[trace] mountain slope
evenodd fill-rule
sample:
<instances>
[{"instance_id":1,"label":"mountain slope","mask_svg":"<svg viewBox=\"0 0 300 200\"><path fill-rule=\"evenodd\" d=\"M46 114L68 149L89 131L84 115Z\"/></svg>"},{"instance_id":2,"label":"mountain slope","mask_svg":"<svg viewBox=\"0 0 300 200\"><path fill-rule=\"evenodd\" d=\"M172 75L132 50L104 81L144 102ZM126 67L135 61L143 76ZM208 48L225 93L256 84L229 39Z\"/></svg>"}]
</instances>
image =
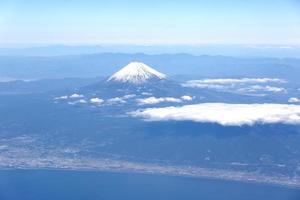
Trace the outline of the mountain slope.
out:
<instances>
[{"instance_id":1,"label":"mountain slope","mask_svg":"<svg viewBox=\"0 0 300 200\"><path fill-rule=\"evenodd\" d=\"M166 78L166 75L161 73L157 71L145 64L140 62L131 62L120 70L113 74L107 81L110 82L115 81L113 82L118 82L136 84L142 84L151 80L162 80Z\"/></svg>"}]
</instances>

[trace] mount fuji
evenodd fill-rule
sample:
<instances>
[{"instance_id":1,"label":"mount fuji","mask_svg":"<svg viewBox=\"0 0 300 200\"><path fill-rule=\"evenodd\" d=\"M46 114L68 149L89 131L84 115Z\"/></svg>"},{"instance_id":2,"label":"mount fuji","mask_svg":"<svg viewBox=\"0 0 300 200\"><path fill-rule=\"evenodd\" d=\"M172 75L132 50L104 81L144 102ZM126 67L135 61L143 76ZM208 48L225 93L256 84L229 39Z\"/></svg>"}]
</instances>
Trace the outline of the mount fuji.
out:
<instances>
[{"instance_id":1,"label":"mount fuji","mask_svg":"<svg viewBox=\"0 0 300 200\"><path fill-rule=\"evenodd\" d=\"M169 79L166 75L158 71L143 63L139 62L131 62L112 75L106 79L94 84L84 87L82 92L88 92L104 96L111 96L131 94L133 93L137 95L147 94L160 95L174 95L178 93L182 89L181 85L177 81Z\"/></svg>"},{"instance_id":2,"label":"mount fuji","mask_svg":"<svg viewBox=\"0 0 300 200\"><path fill-rule=\"evenodd\" d=\"M155 81L164 80L166 79L166 75L157 71L145 64L140 62L131 62L108 78L107 82L118 82L134 84L142 84L151 81Z\"/></svg>"}]
</instances>

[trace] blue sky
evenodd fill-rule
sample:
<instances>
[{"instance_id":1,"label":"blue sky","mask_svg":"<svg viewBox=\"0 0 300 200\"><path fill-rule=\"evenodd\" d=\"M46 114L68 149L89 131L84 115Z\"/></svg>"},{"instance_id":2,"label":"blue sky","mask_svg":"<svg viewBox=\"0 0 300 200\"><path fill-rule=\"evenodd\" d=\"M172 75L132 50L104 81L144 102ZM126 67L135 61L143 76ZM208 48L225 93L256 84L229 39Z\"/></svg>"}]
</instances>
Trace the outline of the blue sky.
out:
<instances>
[{"instance_id":1,"label":"blue sky","mask_svg":"<svg viewBox=\"0 0 300 200\"><path fill-rule=\"evenodd\" d=\"M187 44L191 45L204 44L249 44L300 45L300 4L298 0L183 0L154 0L150 1L124 0L64 0L39 0L14 0L6 1L0 0L0 44L122 44L132 44L155 45L165 44L169 45L178 44Z\"/></svg>"}]
</instances>

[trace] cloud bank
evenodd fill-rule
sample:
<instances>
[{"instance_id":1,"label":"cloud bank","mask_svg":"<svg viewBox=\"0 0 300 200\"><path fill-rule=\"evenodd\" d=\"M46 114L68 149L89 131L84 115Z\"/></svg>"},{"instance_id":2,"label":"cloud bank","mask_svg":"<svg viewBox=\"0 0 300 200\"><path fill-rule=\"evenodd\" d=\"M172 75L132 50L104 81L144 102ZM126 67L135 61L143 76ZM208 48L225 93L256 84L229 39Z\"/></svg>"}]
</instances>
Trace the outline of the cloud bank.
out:
<instances>
[{"instance_id":1,"label":"cloud bank","mask_svg":"<svg viewBox=\"0 0 300 200\"><path fill-rule=\"evenodd\" d=\"M69 98L81 98L85 97L81 94L73 93L75 94L70 95Z\"/></svg>"},{"instance_id":2,"label":"cloud bank","mask_svg":"<svg viewBox=\"0 0 300 200\"><path fill-rule=\"evenodd\" d=\"M148 97L150 98L137 99L138 104L142 105L149 104L156 104L164 102L169 102L178 103L182 102L182 100L178 98L170 97L158 97L160 98L152 97Z\"/></svg>"},{"instance_id":3,"label":"cloud bank","mask_svg":"<svg viewBox=\"0 0 300 200\"><path fill-rule=\"evenodd\" d=\"M189 95L185 95L181 97L182 100L189 101L193 100L194 97L188 96Z\"/></svg>"},{"instance_id":4,"label":"cloud bank","mask_svg":"<svg viewBox=\"0 0 300 200\"><path fill-rule=\"evenodd\" d=\"M180 103L184 101L189 101L193 100L193 97L186 95L184 95L179 98L169 97L158 97L160 98L154 97L142 98L135 100L139 103L138 104L142 105L151 104L149 105L154 104L158 104L163 102L176 103Z\"/></svg>"},{"instance_id":5,"label":"cloud bank","mask_svg":"<svg viewBox=\"0 0 300 200\"><path fill-rule=\"evenodd\" d=\"M286 89L281 87L277 87L266 85L268 86L254 85L246 88L242 88L238 89L238 91L243 92L272 92L277 93L282 92L286 92Z\"/></svg>"},{"instance_id":6,"label":"cloud bank","mask_svg":"<svg viewBox=\"0 0 300 200\"><path fill-rule=\"evenodd\" d=\"M292 97L288 99L288 102L291 103L300 103L300 99L296 97Z\"/></svg>"},{"instance_id":7,"label":"cloud bank","mask_svg":"<svg viewBox=\"0 0 300 200\"><path fill-rule=\"evenodd\" d=\"M246 83L248 84L267 83L271 83L269 82L278 83L285 83L285 80L281 79L273 78L248 78L234 79L228 78L230 79L209 79L195 80L187 81L187 82L183 84L183 86L188 87L200 87L207 86L213 84L218 86L219 85L238 84L242 84Z\"/></svg>"},{"instance_id":8,"label":"cloud bank","mask_svg":"<svg viewBox=\"0 0 300 200\"><path fill-rule=\"evenodd\" d=\"M165 121L169 120L186 121L186 120L191 121L206 123L217 123L224 126L236 126L260 124L271 124L275 123L292 124L300 124L300 105L278 104L237 104L215 103L203 103L201 104L189 105L178 107L150 108L136 111L129 113L132 117L140 117L150 121Z\"/></svg>"},{"instance_id":9,"label":"cloud bank","mask_svg":"<svg viewBox=\"0 0 300 200\"><path fill-rule=\"evenodd\" d=\"M115 98L111 98L106 101L110 104L119 103L126 103L125 99L124 101L123 98L117 97L113 97Z\"/></svg>"},{"instance_id":10,"label":"cloud bank","mask_svg":"<svg viewBox=\"0 0 300 200\"><path fill-rule=\"evenodd\" d=\"M84 98L84 95L75 93L69 96L65 95L63 96L55 97L54 100L64 100L69 98L72 99L80 98Z\"/></svg>"},{"instance_id":11,"label":"cloud bank","mask_svg":"<svg viewBox=\"0 0 300 200\"><path fill-rule=\"evenodd\" d=\"M268 94L261 94L257 95L257 93L265 92L268 93L280 93L287 92L286 88L269 85L273 83L277 85L282 83L286 83L286 81L282 79L272 78L243 78L239 79L211 79L191 80L186 82L181 85L184 87L195 88L208 89L219 90L233 92L242 94L260 96L264 96Z\"/></svg>"},{"instance_id":12,"label":"cloud bank","mask_svg":"<svg viewBox=\"0 0 300 200\"><path fill-rule=\"evenodd\" d=\"M69 105L84 104L88 103L87 102L86 100L82 99L79 100L71 102L68 102Z\"/></svg>"},{"instance_id":13,"label":"cloud bank","mask_svg":"<svg viewBox=\"0 0 300 200\"><path fill-rule=\"evenodd\" d=\"M153 93L146 92L142 92L142 95L147 96L151 96L152 94Z\"/></svg>"},{"instance_id":14,"label":"cloud bank","mask_svg":"<svg viewBox=\"0 0 300 200\"><path fill-rule=\"evenodd\" d=\"M125 95L121 98L124 99L130 99L136 96L135 94L128 94L126 95Z\"/></svg>"},{"instance_id":15,"label":"cloud bank","mask_svg":"<svg viewBox=\"0 0 300 200\"><path fill-rule=\"evenodd\" d=\"M65 96L56 97L53 99L57 100L68 99L68 96L65 95Z\"/></svg>"},{"instance_id":16,"label":"cloud bank","mask_svg":"<svg viewBox=\"0 0 300 200\"><path fill-rule=\"evenodd\" d=\"M104 100L96 97L97 98L91 98L90 101L91 103L96 104L100 104L104 102Z\"/></svg>"}]
</instances>

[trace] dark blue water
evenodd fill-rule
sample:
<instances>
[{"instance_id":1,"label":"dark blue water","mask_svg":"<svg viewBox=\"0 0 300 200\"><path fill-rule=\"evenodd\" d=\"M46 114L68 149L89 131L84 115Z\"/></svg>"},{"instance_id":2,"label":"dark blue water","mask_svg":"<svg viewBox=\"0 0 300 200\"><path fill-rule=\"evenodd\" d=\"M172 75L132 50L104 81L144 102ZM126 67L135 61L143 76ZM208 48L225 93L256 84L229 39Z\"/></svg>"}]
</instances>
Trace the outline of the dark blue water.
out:
<instances>
[{"instance_id":1,"label":"dark blue water","mask_svg":"<svg viewBox=\"0 0 300 200\"><path fill-rule=\"evenodd\" d=\"M65 200L118 199L159 200L159 199L206 200L295 200L300 200L300 189L294 189L275 186L226 181L181 177L176 177L156 175L150 175L123 173L83 172L69 171L30 170L29 170L10 170L6 171L0 171L0 200Z\"/></svg>"}]
</instances>

